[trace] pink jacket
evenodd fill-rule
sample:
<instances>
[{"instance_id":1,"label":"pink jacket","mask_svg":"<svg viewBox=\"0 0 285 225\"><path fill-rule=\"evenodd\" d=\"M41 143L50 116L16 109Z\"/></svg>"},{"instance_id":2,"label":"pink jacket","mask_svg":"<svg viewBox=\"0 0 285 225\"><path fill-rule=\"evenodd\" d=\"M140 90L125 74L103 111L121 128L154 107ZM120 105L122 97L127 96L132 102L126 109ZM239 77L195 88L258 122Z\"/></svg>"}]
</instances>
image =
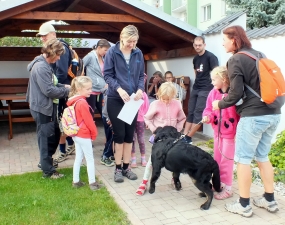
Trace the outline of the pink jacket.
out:
<instances>
[{"instance_id":1,"label":"pink jacket","mask_svg":"<svg viewBox=\"0 0 285 225\"><path fill-rule=\"evenodd\" d=\"M149 108L149 102L147 94L144 91L143 93L143 98L144 102L141 106L138 112L137 122L138 121L144 121L144 116L147 112Z\"/></svg>"},{"instance_id":2,"label":"pink jacket","mask_svg":"<svg viewBox=\"0 0 285 225\"><path fill-rule=\"evenodd\" d=\"M219 127L220 114L220 110L213 110L212 107L212 102L215 100L220 100L227 96L229 94L225 93L221 93L220 90L214 89L212 89L209 94L207 99L206 106L206 107L203 112L203 116L208 116L210 120L210 122L213 128L215 136L218 136L219 128L221 137L230 139L235 137L237 124L239 120L239 116L236 112L236 107L234 106L227 108L221 110L221 122L220 129Z\"/></svg>"},{"instance_id":3,"label":"pink jacket","mask_svg":"<svg viewBox=\"0 0 285 225\"><path fill-rule=\"evenodd\" d=\"M186 117L183 111L182 106L180 101L174 99L169 102L169 104L166 104L159 100L156 100L151 103L148 111L144 117L145 122L149 129L153 132L155 131L157 127L171 126L176 127L178 131L181 131L183 127Z\"/></svg>"}]
</instances>

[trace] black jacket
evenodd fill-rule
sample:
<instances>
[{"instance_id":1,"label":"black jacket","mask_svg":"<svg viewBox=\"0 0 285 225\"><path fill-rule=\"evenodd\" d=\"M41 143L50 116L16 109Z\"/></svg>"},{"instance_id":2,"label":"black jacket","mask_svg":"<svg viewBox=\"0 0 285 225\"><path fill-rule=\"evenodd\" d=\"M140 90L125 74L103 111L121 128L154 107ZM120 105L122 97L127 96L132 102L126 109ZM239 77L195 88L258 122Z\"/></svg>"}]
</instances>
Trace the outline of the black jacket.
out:
<instances>
[{"instance_id":1,"label":"black jacket","mask_svg":"<svg viewBox=\"0 0 285 225\"><path fill-rule=\"evenodd\" d=\"M257 97L244 87L244 82L256 91L256 92L260 94L260 88L259 75L256 66L256 61L248 56L241 54L235 54L228 60L227 65L230 82L230 89L227 97L219 102L219 108L223 109L234 105L243 97L244 92L247 97L243 100L243 104L236 107L237 112L241 117L258 116L274 114L280 114L282 110L278 109L274 109L270 108L263 102ZM248 51L257 56L258 51L251 49L246 49L244 48L239 51Z\"/></svg>"}]
</instances>

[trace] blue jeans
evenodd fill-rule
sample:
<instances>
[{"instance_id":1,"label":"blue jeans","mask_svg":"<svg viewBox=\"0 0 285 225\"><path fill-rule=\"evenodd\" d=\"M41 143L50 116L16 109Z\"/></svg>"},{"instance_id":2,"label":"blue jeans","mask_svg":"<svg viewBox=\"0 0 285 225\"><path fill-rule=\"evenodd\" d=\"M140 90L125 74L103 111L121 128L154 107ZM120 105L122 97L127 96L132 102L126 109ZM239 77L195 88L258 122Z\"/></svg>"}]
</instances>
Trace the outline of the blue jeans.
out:
<instances>
[{"instance_id":1,"label":"blue jeans","mask_svg":"<svg viewBox=\"0 0 285 225\"><path fill-rule=\"evenodd\" d=\"M279 114L275 114L273 115L269 115L250 117L242 117L239 122L237 127L236 138L235 156L234 158L236 162L243 164L250 164L253 159L259 162L265 162L269 161L268 154L271 148L271 143L272 137L280 121L281 115Z\"/></svg>"},{"instance_id":2,"label":"blue jeans","mask_svg":"<svg viewBox=\"0 0 285 225\"><path fill-rule=\"evenodd\" d=\"M112 127L109 127L111 126L107 124L106 117L102 116L102 117L104 128L106 140L105 146L103 152L103 156L104 158L108 158L114 155L113 152L113 145L112 147L113 141L113 134Z\"/></svg>"}]
</instances>

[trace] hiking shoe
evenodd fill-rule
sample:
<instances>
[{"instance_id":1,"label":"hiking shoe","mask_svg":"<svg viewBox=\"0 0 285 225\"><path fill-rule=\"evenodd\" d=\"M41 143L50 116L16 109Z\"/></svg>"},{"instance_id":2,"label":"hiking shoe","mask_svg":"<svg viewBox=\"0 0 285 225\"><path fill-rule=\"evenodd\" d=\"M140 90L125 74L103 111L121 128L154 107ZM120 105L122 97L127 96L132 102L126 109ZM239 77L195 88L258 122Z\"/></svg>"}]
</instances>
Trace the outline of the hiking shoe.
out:
<instances>
[{"instance_id":1,"label":"hiking shoe","mask_svg":"<svg viewBox=\"0 0 285 225\"><path fill-rule=\"evenodd\" d=\"M75 150L75 144L71 145L68 145L66 150L66 154L69 155L73 154Z\"/></svg>"},{"instance_id":2,"label":"hiking shoe","mask_svg":"<svg viewBox=\"0 0 285 225\"><path fill-rule=\"evenodd\" d=\"M104 185L97 182L95 182L90 184L89 185L90 189L93 191L97 190L103 187L104 187Z\"/></svg>"},{"instance_id":3,"label":"hiking shoe","mask_svg":"<svg viewBox=\"0 0 285 225\"><path fill-rule=\"evenodd\" d=\"M115 157L114 156L110 156L109 158L111 161L115 161Z\"/></svg>"},{"instance_id":4,"label":"hiking shoe","mask_svg":"<svg viewBox=\"0 0 285 225\"><path fill-rule=\"evenodd\" d=\"M73 181L72 186L72 187L77 188L79 188L85 185L85 183L81 181L74 183Z\"/></svg>"},{"instance_id":5,"label":"hiking shoe","mask_svg":"<svg viewBox=\"0 0 285 225\"><path fill-rule=\"evenodd\" d=\"M279 211L278 205L277 201L272 201L270 202L265 199L265 197L261 196L263 197L255 198L253 200L253 204L258 207L267 209L268 212L274 213L278 211Z\"/></svg>"},{"instance_id":6,"label":"hiking shoe","mask_svg":"<svg viewBox=\"0 0 285 225\"><path fill-rule=\"evenodd\" d=\"M106 159L101 158L100 163L108 167L114 166L114 162L109 159L110 158L104 158Z\"/></svg>"},{"instance_id":7,"label":"hiking shoe","mask_svg":"<svg viewBox=\"0 0 285 225\"><path fill-rule=\"evenodd\" d=\"M192 141L192 137L190 137L186 135L185 136L182 140L186 143L188 144L192 144L193 142Z\"/></svg>"},{"instance_id":8,"label":"hiking shoe","mask_svg":"<svg viewBox=\"0 0 285 225\"><path fill-rule=\"evenodd\" d=\"M122 175L122 170L120 169L116 169L114 175L114 181L118 183L124 182L123 173Z\"/></svg>"},{"instance_id":9,"label":"hiking shoe","mask_svg":"<svg viewBox=\"0 0 285 225\"><path fill-rule=\"evenodd\" d=\"M67 154L63 153L60 153L58 157L54 159L54 163L55 162L59 163L62 162L67 159Z\"/></svg>"},{"instance_id":10,"label":"hiking shoe","mask_svg":"<svg viewBox=\"0 0 285 225\"><path fill-rule=\"evenodd\" d=\"M136 174L132 172L130 168L129 168L125 170L122 170L122 175L126 177L131 180L136 180L137 179L137 175Z\"/></svg>"},{"instance_id":11,"label":"hiking shoe","mask_svg":"<svg viewBox=\"0 0 285 225\"><path fill-rule=\"evenodd\" d=\"M43 176L43 178L45 178L58 179L64 177L64 174L60 174L60 173L56 171L51 174L48 174L44 173Z\"/></svg>"},{"instance_id":12,"label":"hiking shoe","mask_svg":"<svg viewBox=\"0 0 285 225\"><path fill-rule=\"evenodd\" d=\"M58 168L58 162L54 161L53 162L53 166L56 168ZM38 163L37 167L38 165L38 168L42 169L41 168L41 163Z\"/></svg>"},{"instance_id":13,"label":"hiking shoe","mask_svg":"<svg viewBox=\"0 0 285 225\"><path fill-rule=\"evenodd\" d=\"M245 217L251 217L253 213L252 208L250 205L248 205L245 207L243 207L240 203L238 198L237 201L230 203L229 203L225 205L225 209L230 212L241 215Z\"/></svg>"}]
</instances>

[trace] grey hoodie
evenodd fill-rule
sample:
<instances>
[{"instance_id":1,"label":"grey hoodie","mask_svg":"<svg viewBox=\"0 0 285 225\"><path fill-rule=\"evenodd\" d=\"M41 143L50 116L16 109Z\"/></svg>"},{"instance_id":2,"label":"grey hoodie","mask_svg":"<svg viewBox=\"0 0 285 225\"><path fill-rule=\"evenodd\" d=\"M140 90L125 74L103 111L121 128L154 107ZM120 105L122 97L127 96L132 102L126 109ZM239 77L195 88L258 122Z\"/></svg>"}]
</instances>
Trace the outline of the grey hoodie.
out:
<instances>
[{"instance_id":1,"label":"grey hoodie","mask_svg":"<svg viewBox=\"0 0 285 225\"><path fill-rule=\"evenodd\" d=\"M58 98L63 98L67 97L69 93L69 89L65 88L64 85L59 83L55 87L53 81L53 71L52 69L44 57L41 55L35 58L31 63L29 63L27 68L30 73L28 88L27 90L26 101L29 102L30 109L43 114L47 116L52 116L53 108L53 99Z\"/></svg>"}]
</instances>

